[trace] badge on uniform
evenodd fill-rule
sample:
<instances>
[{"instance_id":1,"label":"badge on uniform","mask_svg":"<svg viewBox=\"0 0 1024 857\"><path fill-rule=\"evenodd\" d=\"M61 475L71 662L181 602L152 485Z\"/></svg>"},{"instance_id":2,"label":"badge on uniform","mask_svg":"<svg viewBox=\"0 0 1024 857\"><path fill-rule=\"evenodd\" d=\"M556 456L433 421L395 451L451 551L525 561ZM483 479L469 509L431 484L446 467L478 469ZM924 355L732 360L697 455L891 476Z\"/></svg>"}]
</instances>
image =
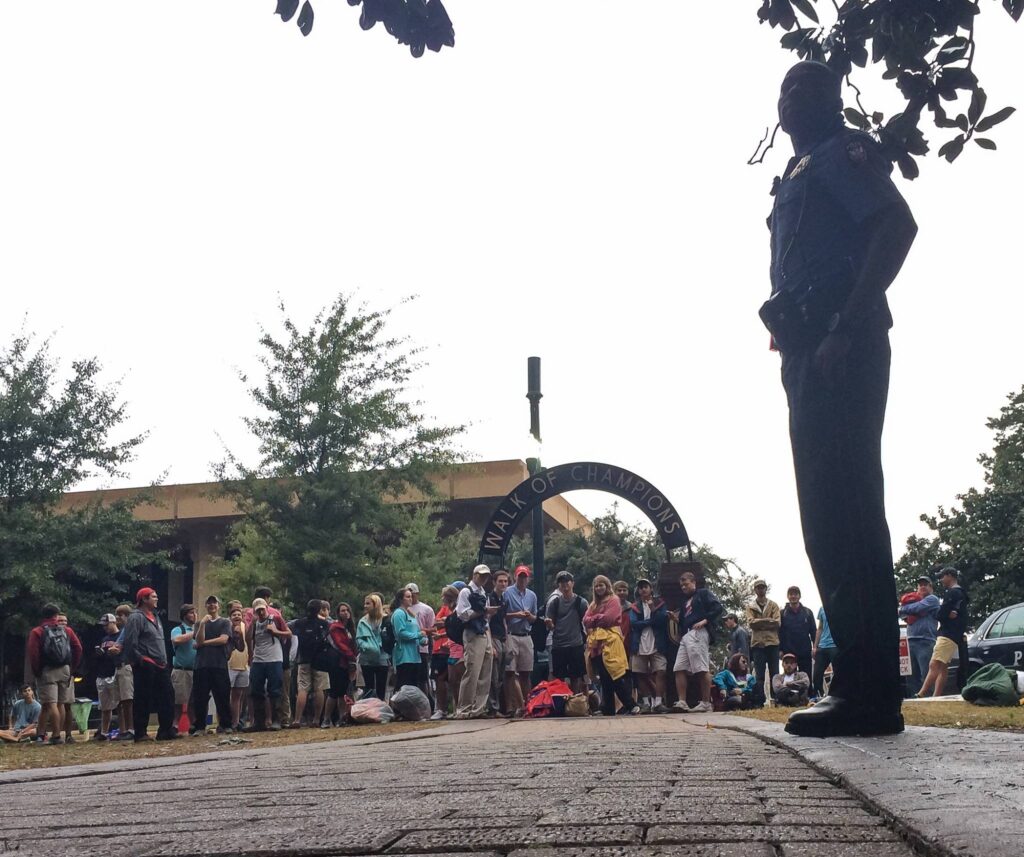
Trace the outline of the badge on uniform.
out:
<instances>
[{"instance_id":1,"label":"badge on uniform","mask_svg":"<svg viewBox=\"0 0 1024 857\"><path fill-rule=\"evenodd\" d=\"M801 172L809 165L811 158L810 154L803 156L788 175L786 179L790 179L796 176Z\"/></svg>"},{"instance_id":2,"label":"badge on uniform","mask_svg":"<svg viewBox=\"0 0 1024 857\"><path fill-rule=\"evenodd\" d=\"M867 152L863 143L859 141L852 141L847 143L846 150L849 158L851 162L857 165L863 164L867 159Z\"/></svg>"}]
</instances>

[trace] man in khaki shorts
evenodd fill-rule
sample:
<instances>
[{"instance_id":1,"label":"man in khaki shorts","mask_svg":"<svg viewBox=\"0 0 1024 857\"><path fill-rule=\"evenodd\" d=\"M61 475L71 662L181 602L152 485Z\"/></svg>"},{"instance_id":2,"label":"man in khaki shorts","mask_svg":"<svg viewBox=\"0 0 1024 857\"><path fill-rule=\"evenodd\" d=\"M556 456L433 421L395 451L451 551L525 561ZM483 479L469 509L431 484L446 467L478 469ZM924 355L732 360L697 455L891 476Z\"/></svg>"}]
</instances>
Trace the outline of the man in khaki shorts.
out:
<instances>
[{"instance_id":1,"label":"man in khaki shorts","mask_svg":"<svg viewBox=\"0 0 1024 857\"><path fill-rule=\"evenodd\" d=\"M113 711L117 710L120 703L117 684L116 672L120 659L119 655L115 654L119 632L115 615L111 613L105 613L100 618L98 624L105 634L95 649L95 663L97 692L101 718L100 727L92 739L96 741L108 741Z\"/></svg>"},{"instance_id":2,"label":"man in khaki shorts","mask_svg":"<svg viewBox=\"0 0 1024 857\"><path fill-rule=\"evenodd\" d=\"M514 718L522 716L525 703L531 688L531 676L534 665L534 645L531 633L532 625L537 620L538 606L537 596L528 586L531 574L530 569L523 564L514 570L515 585L504 590L502 594L506 609L505 615L508 631L505 658L506 703Z\"/></svg>"},{"instance_id":3,"label":"man in khaki shorts","mask_svg":"<svg viewBox=\"0 0 1024 857\"><path fill-rule=\"evenodd\" d=\"M664 704L668 643L668 611L663 601L655 600L651 582L642 577L635 586L635 599L630 610L630 663L641 699L640 704L641 714L662 714L670 711Z\"/></svg>"},{"instance_id":4,"label":"man in khaki shorts","mask_svg":"<svg viewBox=\"0 0 1024 857\"><path fill-rule=\"evenodd\" d=\"M180 622L170 632L173 653L171 678L176 709L175 714L178 719L190 712L190 705L196 656L194 641L197 612L193 604L182 604L179 613Z\"/></svg>"},{"instance_id":5,"label":"man in khaki shorts","mask_svg":"<svg viewBox=\"0 0 1024 857\"><path fill-rule=\"evenodd\" d=\"M133 727L134 719L134 676L131 664L125 664L122 659L116 671L117 691L120 702L118 740L133 741L135 736ZM133 611L133 606L129 604L121 604L115 610L116 623L120 631L114 654L121 655L122 649L124 627L128 617Z\"/></svg>"},{"instance_id":6,"label":"man in khaki shorts","mask_svg":"<svg viewBox=\"0 0 1024 857\"><path fill-rule=\"evenodd\" d=\"M30 632L27 645L30 665L36 680L39 702L42 707L37 732L37 741L43 742L47 725L52 725L50 744L56 745L66 743L61 736L62 714L64 706L75 702L71 676L80 663L82 656L82 644L73 629L57 621L62 612L56 604L45 604L41 611L42 623ZM70 736L70 722L64 729Z\"/></svg>"},{"instance_id":7,"label":"man in khaki shorts","mask_svg":"<svg viewBox=\"0 0 1024 857\"><path fill-rule=\"evenodd\" d=\"M724 612L721 603L707 588L698 588L694 572L685 571L679 580L683 599L680 609L669 614L677 619L680 632L680 644L674 666L674 671L678 700L674 705L675 709L684 712L709 712L713 710L711 702L710 647L714 640L713 633L714 625ZM688 684L691 680L697 683L700 691L700 701L691 708L686 701Z\"/></svg>"}]
</instances>

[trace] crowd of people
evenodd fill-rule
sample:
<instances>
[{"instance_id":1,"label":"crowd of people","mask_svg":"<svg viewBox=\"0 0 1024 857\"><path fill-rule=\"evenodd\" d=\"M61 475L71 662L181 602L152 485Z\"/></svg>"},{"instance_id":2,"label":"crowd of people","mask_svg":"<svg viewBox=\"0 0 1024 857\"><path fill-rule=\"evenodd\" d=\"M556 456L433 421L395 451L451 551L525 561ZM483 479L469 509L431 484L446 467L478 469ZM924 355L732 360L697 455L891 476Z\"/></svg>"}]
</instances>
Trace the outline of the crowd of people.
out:
<instances>
[{"instance_id":1,"label":"crowd of people","mask_svg":"<svg viewBox=\"0 0 1024 857\"><path fill-rule=\"evenodd\" d=\"M266 587L257 589L248 608L239 602L208 597L201 618L194 604L181 604L178 621L165 638L157 594L150 586L138 590L135 606L123 604L98 619L103 635L93 652L100 722L92 740L161 741L205 733L209 725L219 733L344 725L352 699L373 696L383 701L407 685L418 687L428 699L434 720L524 716L535 684L549 678L565 682L574 694L585 694L595 711L606 716L728 710L765 705L804 706L822 696L836 649L823 609L815 615L801 603L801 589L791 585L784 608L767 597L767 582L757 579L743 617L725 613L719 599L690 572L681 574L679 608L671 610L647 578L631 586L600 574L593 578L589 601L577 592L572 572L558 572L555 589L540 606L528 566L494 572L484 564L476 565L468 582L457 580L442 589L437 612L422 599L418 585L410 582L388 599L379 591L366 595L358 622L350 604L310 599L302 616L287 622ZM83 661L83 645L56 604L47 604L27 641L27 657L33 681L24 685L1 740L59 744L73 740L74 676ZM917 694L942 693L948 663L966 624L966 602L954 568L940 573L946 596L939 602L925 576L898 608L907 621ZM712 651L720 621L728 632L724 669L714 669ZM154 736L148 727L154 713L158 724Z\"/></svg>"}]
</instances>

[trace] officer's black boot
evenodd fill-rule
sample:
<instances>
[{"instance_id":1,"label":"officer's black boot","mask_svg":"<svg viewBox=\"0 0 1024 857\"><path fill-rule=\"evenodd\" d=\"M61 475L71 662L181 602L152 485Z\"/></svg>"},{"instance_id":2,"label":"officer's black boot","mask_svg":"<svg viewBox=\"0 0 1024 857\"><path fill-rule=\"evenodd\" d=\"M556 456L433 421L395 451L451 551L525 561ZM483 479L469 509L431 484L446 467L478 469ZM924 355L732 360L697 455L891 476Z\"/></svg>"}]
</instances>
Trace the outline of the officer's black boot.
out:
<instances>
[{"instance_id":1,"label":"officer's black boot","mask_svg":"<svg viewBox=\"0 0 1024 857\"><path fill-rule=\"evenodd\" d=\"M785 728L788 733L800 736L818 738L858 735L885 735L901 733L905 728L898 702L886 705L870 706L845 698L829 695L812 707L796 711L790 717Z\"/></svg>"}]
</instances>

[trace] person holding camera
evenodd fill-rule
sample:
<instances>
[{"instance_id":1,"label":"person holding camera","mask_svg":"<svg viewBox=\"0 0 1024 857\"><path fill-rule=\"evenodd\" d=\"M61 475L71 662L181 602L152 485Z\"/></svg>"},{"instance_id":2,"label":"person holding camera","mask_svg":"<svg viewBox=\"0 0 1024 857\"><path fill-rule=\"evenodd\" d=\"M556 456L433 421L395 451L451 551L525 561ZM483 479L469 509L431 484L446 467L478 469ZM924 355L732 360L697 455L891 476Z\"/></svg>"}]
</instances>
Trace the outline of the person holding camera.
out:
<instances>
[{"instance_id":1,"label":"person holding camera","mask_svg":"<svg viewBox=\"0 0 1024 857\"><path fill-rule=\"evenodd\" d=\"M455 715L456 719L473 719L487 716L494 654L488 619L500 609L498 605L490 605L486 588L492 573L487 565L481 564L474 567L470 584L461 590L456 605L456 615L464 624L463 638L465 671L461 681L459 695L459 707Z\"/></svg>"}]
</instances>

